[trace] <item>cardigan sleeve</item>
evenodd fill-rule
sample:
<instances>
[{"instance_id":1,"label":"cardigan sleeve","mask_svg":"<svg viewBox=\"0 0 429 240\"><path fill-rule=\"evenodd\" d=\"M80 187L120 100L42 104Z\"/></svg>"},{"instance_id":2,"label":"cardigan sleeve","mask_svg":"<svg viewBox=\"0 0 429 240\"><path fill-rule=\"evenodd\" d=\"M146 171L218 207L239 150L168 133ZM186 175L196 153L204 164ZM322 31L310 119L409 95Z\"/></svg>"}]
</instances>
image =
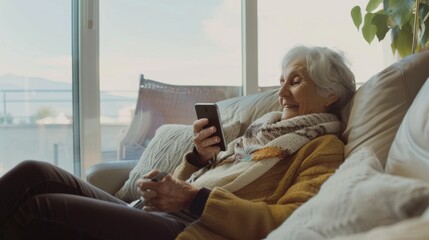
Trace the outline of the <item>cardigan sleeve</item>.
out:
<instances>
[{"instance_id":1,"label":"cardigan sleeve","mask_svg":"<svg viewBox=\"0 0 429 240\"><path fill-rule=\"evenodd\" d=\"M182 160L180 164L178 165L174 171L173 176L174 176L179 179L185 181L190 178L190 176L201 168L201 166L197 166L192 164L192 162L198 161L198 159L194 159L199 157L193 152L195 151L190 151L184 155Z\"/></svg>"},{"instance_id":2,"label":"cardigan sleeve","mask_svg":"<svg viewBox=\"0 0 429 240\"><path fill-rule=\"evenodd\" d=\"M328 138L328 142L323 142L322 146L307 146L303 159L297 171L296 177L293 179L293 183L275 203L269 204L265 202L255 202L239 198L233 194L220 188L214 188L210 194L200 220L201 224L210 231L219 234L228 239L259 239L263 238L270 232L280 225L283 221L291 215L293 211L308 200L318 192L322 183L326 181L336 170L343 160L343 144L337 137ZM295 158L294 161L301 161Z\"/></svg>"}]
</instances>

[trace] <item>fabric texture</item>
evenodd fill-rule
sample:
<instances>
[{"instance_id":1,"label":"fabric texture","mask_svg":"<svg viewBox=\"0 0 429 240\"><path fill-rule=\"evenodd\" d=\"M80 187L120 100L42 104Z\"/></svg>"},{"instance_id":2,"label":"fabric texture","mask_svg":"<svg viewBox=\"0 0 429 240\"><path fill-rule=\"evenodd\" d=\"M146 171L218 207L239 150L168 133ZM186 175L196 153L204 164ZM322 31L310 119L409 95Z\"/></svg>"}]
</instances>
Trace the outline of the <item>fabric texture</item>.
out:
<instances>
[{"instance_id":1,"label":"fabric texture","mask_svg":"<svg viewBox=\"0 0 429 240\"><path fill-rule=\"evenodd\" d=\"M192 149L193 130L191 125L167 124L160 127L146 149L143 153L138 163L131 171L128 179L115 196L127 202L130 202L139 198L140 197L135 186L136 181L151 170L156 169L170 173L172 173L180 162L184 154ZM237 137L240 129L240 122L236 121L236 122L223 126L226 142L229 143Z\"/></svg>"},{"instance_id":2,"label":"fabric texture","mask_svg":"<svg viewBox=\"0 0 429 240\"><path fill-rule=\"evenodd\" d=\"M414 218L412 219L406 220L392 225L379 227L364 233L355 234L347 236L338 237L331 240L427 240L429 235L429 219Z\"/></svg>"},{"instance_id":3,"label":"fabric texture","mask_svg":"<svg viewBox=\"0 0 429 240\"><path fill-rule=\"evenodd\" d=\"M390 149L390 146L405 114L419 90L429 76L429 52L422 52L404 58L371 77L368 81L359 88L352 99L342 113L343 122L347 124L341 138L346 143L345 150L345 157L349 156L363 147L372 147L378 158L384 166Z\"/></svg>"},{"instance_id":4,"label":"fabric texture","mask_svg":"<svg viewBox=\"0 0 429 240\"><path fill-rule=\"evenodd\" d=\"M364 148L352 155L345 161L331 178L323 184L319 193L296 211L278 228L266 238L270 240L286 238L292 240L297 239L330 239L334 237L344 236L368 231L376 227L389 225L421 215L429 205L429 184L422 181L384 174L382 166L373 151L368 148Z\"/></svg>"},{"instance_id":5,"label":"fabric texture","mask_svg":"<svg viewBox=\"0 0 429 240\"><path fill-rule=\"evenodd\" d=\"M271 168L279 161L289 156L297 151L303 146L313 139L326 134L338 134L340 127L340 123L334 114L322 113L301 116L281 121L282 112L273 112L265 115L251 124L243 135L230 143L226 151L219 154L218 159L213 165L204 168L192 175L190 182L196 186L209 188L220 187L230 192L235 192L253 181L257 179Z\"/></svg>"},{"instance_id":6,"label":"fabric texture","mask_svg":"<svg viewBox=\"0 0 429 240\"><path fill-rule=\"evenodd\" d=\"M392 144L388 157L386 165L386 172L396 175L423 180L429 183L429 100L429 81L428 79L419 92L403 120Z\"/></svg>"},{"instance_id":7,"label":"fabric texture","mask_svg":"<svg viewBox=\"0 0 429 240\"><path fill-rule=\"evenodd\" d=\"M178 239L209 239L213 240L222 239L244 239L248 240L264 238L268 233L280 225L294 210L316 194L322 184L337 168L343 162L343 144L335 135L324 135L311 141L294 154L280 161L267 172L255 181L233 193L217 187L212 190L200 220L187 227L184 232L179 235ZM175 176L184 179L189 178L183 172L190 173L185 169L189 168L194 169L185 159L175 171Z\"/></svg>"}]
</instances>

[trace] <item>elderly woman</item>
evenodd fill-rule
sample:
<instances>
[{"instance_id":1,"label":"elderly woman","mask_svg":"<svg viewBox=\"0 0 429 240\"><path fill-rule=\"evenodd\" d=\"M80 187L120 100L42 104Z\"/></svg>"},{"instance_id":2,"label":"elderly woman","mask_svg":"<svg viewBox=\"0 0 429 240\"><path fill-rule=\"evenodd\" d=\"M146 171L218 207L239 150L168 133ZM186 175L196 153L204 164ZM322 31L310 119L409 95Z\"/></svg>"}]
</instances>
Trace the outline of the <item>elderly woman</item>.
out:
<instances>
[{"instance_id":1,"label":"elderly woman","mask_svg":"<svg viewBox=\"0 0 429 240\"><path fill-rule=\"evenodd\" d=\"M284 111L269 113L252 123L243 135L229 144L226 152L220 152L216 144L220 139L210 136L217 130L213 127L203 128L208 122L207 118L193 122L195 150L186 154L173 176L169 175L159 178L159 182L147 181L159 174L155 169L137 182L138 188L144 200L143 210L130 207L124 202L78 179L70 174L47 163L28 161L17 166L0 179L0 231L4 232L6 239L12 238L113 239L261 239L278 226L298 207L317 193L321 185L343 161L343 143L337 138L340 128L339 111L355 92L354 76L345 64L342 56L327 48L298 46L289 51L283 59L278 96Z\"/></svg>"}]
</instances>

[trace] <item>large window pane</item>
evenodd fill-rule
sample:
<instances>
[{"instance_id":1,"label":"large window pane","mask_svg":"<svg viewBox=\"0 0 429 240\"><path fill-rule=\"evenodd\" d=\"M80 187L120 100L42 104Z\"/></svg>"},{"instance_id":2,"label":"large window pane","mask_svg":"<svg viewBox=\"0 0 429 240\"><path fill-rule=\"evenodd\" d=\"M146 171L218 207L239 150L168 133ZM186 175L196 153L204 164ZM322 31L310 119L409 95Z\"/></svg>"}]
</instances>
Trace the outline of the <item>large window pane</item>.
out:
<instances>
[{"instance_id":1,"label":"large window pane","mask_svg":"<svg viewBox=\"0 0 429 240\"><path fill-rule=\"evenodd\" d=\"M32 159L48 161L73 173L73 135L72 131L71 52L71 1L29 0L1 0L0 5L0 117L0 176L24 159Z\"/></svg>"},{"instance_id":2,"label":"large window pane","mask_svg":"<svg viewBox=\"0 0 429 240\"><path fill-rule=\"evenodd\" d=\"M361 32L358 32L351 19L350 12L355 5L360 5L364 10L368 0L346 1L333 0L317 1L264 0L258 2L258 32L259 44L258 48L259 60L259 82L260 86L278 85L280 70L280 62L284 54L292 47L299 44L325 46L344 51L351 62L351 69L355 73L356 81L360 83L365 82L370 77L392 61L389 44L385 46L376 40L369 45L363 38Z\"/></svg>"},{"instance_id":3,"label":"large window pane","mask_svg":"<svg viewBox=\"0 0 429 240\"><path fill-rule=\"evenodd\" d=\"M178 1L174 0L163 1L155 0L131 0L125 1L103 0L100 4L100 73L102 144L103 160L112 160L118 158L137 158L159 125L172 122L177 123L191 124L195 117L192 102L199 93L198 99L205 94L216 94L216 90L197 86L237 86L241 86L241 56L240 1L220 0L203 1L197 0ZM145 79L153 79L144 83L146 90L141 112L142 121L133 125L137 132L126 131L133 116L139 87L139 83L142 73ZM120 141L127 137L131 143L129 147L141 148L132 156L124 156ZM238 91L231 93L222 89L222 95L206 99L217 99L238 95ZM177 117L174 111L191 112L183 118ZM177 119L172 119L168 115L175 115Z\"/></svg>"}]
</instances>

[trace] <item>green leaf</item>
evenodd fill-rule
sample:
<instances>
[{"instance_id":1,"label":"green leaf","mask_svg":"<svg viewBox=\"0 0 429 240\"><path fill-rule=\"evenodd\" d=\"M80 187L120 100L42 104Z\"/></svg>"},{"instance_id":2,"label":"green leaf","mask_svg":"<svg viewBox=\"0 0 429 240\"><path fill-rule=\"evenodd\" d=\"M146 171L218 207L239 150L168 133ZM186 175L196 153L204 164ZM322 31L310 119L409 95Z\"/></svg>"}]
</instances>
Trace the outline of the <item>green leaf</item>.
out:
<instances>
[{"instance_id":1,"label":"green leaf","mask_svg":"<svg viewBox=\"0 0 429 240\"><path fill-rule=\"evenodd\" d=\"M352 8L351 12L351 16L354 24L357 28L359 31L359 28L362 22L362 17L361 10L360 6L356 6Z\"/></svg>"},{"instance_id":2,"label":"green leaf","mask_svg":"<svg viewBox=\"0 0 429 240\"><path fill-rule=\"evenodd\" d=\"M376 30L376 35L379 41L383 40L389 30L387 23L388 17L384 14L380 13L376 13L373 18L372 20L372 24L376 26L377 32Z\"/></svg>"},{"instance_id":3,"label":"green leaf","mask_svg":"<svg viewBox=\"0 0 429 240\"><path fill-rule=\"evenodd\" d=\"M371 43L375 36L377 31L377 27L371 23L374 15L373 13L368 13L365 15L364 22L362 29L362 32L365 40L369 43Z\"/></svg>"},{"instance_id":4,"label":"green leaf","mask_svg":"<svg viewBox=\"0 0 429 240\"><path fill-rule=\"evenodd\" d=\"M404 57L412 53L412 28L407 24L400 28L397 25L396 27L392 29L392 42L391 46L393 52L397 51L401 57Z\"/></svg>"},{"instance_id":5,"label":"green leaf","mask_svg":"<svg viewBox=\"0 0 429 240\"><path fill-rule=\"evenodd\" d=\"M413 10L415 6L415 0L384 0L383 3L384 3L384 7L386 14L390 16L396 24L397 25L401 27L406 24L413 15Z\"/></svg>"},{"instance_id":6,"label":"green leaf","mask_svg":"<svg viewBox=\"0 0 429 240\"><path fill-rule=\"evenodd\" d=\"M389 15L387 21L387 25L389 28L393 28L397 26L395 22L394 22L390 16Z\"/></svg>"},{"instance_id":7,"label":"green leaf","mask_svg":"<svg viewBox=\"0 0 429 240\"><path fill-rule=\"evenodd\" d=\"M371 13L376 9L378 8L382 1L383 0L369 0L368 5L367 3L366 10L367 12L371 12Z\"/></svg>"}]
</instances>

